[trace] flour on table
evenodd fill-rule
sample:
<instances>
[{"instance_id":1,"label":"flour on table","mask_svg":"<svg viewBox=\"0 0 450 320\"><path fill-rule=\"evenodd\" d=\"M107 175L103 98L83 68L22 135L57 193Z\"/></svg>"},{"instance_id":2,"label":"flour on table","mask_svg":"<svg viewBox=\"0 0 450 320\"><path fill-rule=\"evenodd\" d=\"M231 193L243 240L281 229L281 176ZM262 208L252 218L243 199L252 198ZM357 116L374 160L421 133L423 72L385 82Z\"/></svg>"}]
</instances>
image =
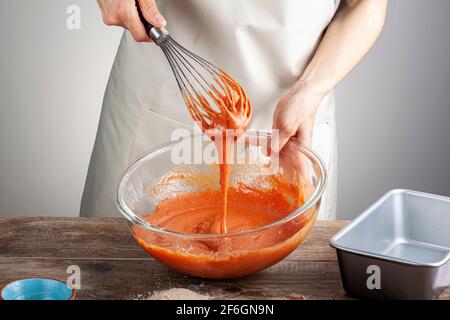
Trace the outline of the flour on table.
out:
<instances>
[{"instance_id":1,"label":"flour on table","mask_svg":"<svg viewBox=\"0 0 450 320\"><path fill-rule=\"evenodd\" d=\"M180 288L172 288L172 289L161 291L157 291L147 298L144 300L209 300L212 298L209 296L200 294L188 289Z\"/></svg>"}]
</instances>

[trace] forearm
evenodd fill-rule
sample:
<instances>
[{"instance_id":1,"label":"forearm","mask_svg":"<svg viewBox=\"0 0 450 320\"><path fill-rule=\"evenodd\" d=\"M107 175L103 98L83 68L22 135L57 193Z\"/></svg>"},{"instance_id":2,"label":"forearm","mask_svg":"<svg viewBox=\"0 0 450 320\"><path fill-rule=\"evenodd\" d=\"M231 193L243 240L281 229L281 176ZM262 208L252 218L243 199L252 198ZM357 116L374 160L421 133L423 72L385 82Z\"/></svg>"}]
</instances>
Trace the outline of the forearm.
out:
<instances>
[{"instance_id":1,"label":"forearm","mask_svg":"<svg viewBox=\"0 0 450 320\"><path fill-rule=\"evenodd\" d=\"M330 24L313 57L299 80L294 87L294 91L302 91L296 89L304 89L321 99L326 95L358 64L371 48L377 39L384 25L387 6L387 0L344 0L341 5L333 20Z\"/></svg>"}]
</instances>

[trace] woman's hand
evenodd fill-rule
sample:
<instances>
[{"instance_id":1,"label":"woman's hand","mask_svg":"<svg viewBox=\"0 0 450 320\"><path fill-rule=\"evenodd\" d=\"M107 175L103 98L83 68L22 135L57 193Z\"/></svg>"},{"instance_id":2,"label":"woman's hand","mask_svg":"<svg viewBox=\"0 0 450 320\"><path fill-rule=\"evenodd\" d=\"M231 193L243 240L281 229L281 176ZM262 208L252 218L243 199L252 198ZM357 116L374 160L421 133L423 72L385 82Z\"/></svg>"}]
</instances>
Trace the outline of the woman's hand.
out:
<instances>
[{"instance_id":1,"label":"woman's hand","mask_svg":"<svg viewBox=\"0 0 450 320\"><path fill-rule=\"evenodd\" d=\"M274 112L273 119L273 129L278 130L278 142L274 141L272 147L272 151L279 154L280 163L283 168L288 169L293 173L302 174L306 174L306 160L297 145L304 146L310 148L311 144L314 122L317 110L323 97L322 95L317 94L304 83L299 82L283 97L279 101Z\"/></svg>"},{"instance_id":2,"label":"woman's hand","mask_svg":"<svg viewBox=\"0 0 450 320\"><path fill-rule=\"evenodd\" d=\"M97 0L99 6L101 10L104 23L109 26L120 26L129 30L135 40L139 42L151 42L150 38L146 32L145 28L140 19L135 0ZM138 0L140 8L144 17L149 23L158 28L163 28L166 24L164 17L160 14L156 5L155 0Z\"/></svg>"},{"instance_id":3,"label":"woman's hand","mask_svg":"<svg viewBox=\"0 0 450 320\"><path fill-rule=\"evenodd\" d=\"M307 147L311 147L311 142L314 122L317 109L323 97L315 93L305 85L300 82L289 91L288 94L280 99L275 109L273 116L273 129L278 129L279 143L273 146L273 151L277 153L284 149L290 141Z\"/></svg>"}]
</instances>

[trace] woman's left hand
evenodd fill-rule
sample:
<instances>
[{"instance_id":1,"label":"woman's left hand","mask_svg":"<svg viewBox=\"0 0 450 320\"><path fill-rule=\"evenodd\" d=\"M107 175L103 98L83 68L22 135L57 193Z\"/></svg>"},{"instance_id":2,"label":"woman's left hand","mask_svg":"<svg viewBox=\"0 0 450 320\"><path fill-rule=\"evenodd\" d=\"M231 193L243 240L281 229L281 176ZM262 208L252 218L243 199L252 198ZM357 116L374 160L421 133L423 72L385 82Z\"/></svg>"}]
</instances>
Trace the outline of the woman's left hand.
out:
<instances>
[{"instance_id":1,"label":"woman's left hand","mask_svg":"<svg viewBox=\"0 0 450 320\"><path fill-rule=\"evenodd\" d=\"M273 116L273 129L278 129L279 141L278 146L275 144L272 151L278 153L288 147L291 141L309 148L311 144L314 123L316 112L322 99L320 95L315 94L304 85L297 85L289 91L287 95L283 96L279 101L275 109Z\"/></svg>"},{"instance_id":2,"label":"woman's left hand","mask_svg":"<svg viewBox=\"0 0 450 320\"><path fill-rule=\"evenodd\" d=\"M296 84L288 93L279 100L273 115L273 129L278 130L278 141L272 141L272 152L278 154L281 166L296 176L306 174L306 159L298 147L299 144L310 149L312 137L314 122L317 110L322 100L322 96L316 94L304 84Z\"/></svg>"}]
</instances>

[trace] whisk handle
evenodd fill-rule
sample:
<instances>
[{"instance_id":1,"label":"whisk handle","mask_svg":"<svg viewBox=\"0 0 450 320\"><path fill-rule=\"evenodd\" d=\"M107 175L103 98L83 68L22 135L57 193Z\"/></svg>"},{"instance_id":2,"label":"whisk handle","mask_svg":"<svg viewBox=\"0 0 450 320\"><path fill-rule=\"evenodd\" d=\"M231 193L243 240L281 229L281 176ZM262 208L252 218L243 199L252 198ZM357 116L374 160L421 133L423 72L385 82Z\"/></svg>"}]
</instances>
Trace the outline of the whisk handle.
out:
<instances>
[{"instance_id":1,"label":"whisk handle","mask_svg":"<svg viewBox=\"0 0 450 320\"><path fill-rule=\"evenodd\" d=\"M167 30L164 28L160 29L155 27L147 21L143 15L142 11L137 0L136 1L136 7L138 11L139 15L140 18L145 28L147 33L153 40L157 45L161 45L165 40L169 34Z\"/></svg>"},{"instance_id":2,"label":"whisk handle","mask_svg":"<svg viewBox=\"0 0 450 320\"><path fill-rule=\"evenodd\" d=\"M136 7L138 11L139 16L145 28L147 33L150 34L150 31L154 26L147 21L144 17L141 9L139 4L137 0L134 2L136 3Z\"/></svg>"}]
</instances>

